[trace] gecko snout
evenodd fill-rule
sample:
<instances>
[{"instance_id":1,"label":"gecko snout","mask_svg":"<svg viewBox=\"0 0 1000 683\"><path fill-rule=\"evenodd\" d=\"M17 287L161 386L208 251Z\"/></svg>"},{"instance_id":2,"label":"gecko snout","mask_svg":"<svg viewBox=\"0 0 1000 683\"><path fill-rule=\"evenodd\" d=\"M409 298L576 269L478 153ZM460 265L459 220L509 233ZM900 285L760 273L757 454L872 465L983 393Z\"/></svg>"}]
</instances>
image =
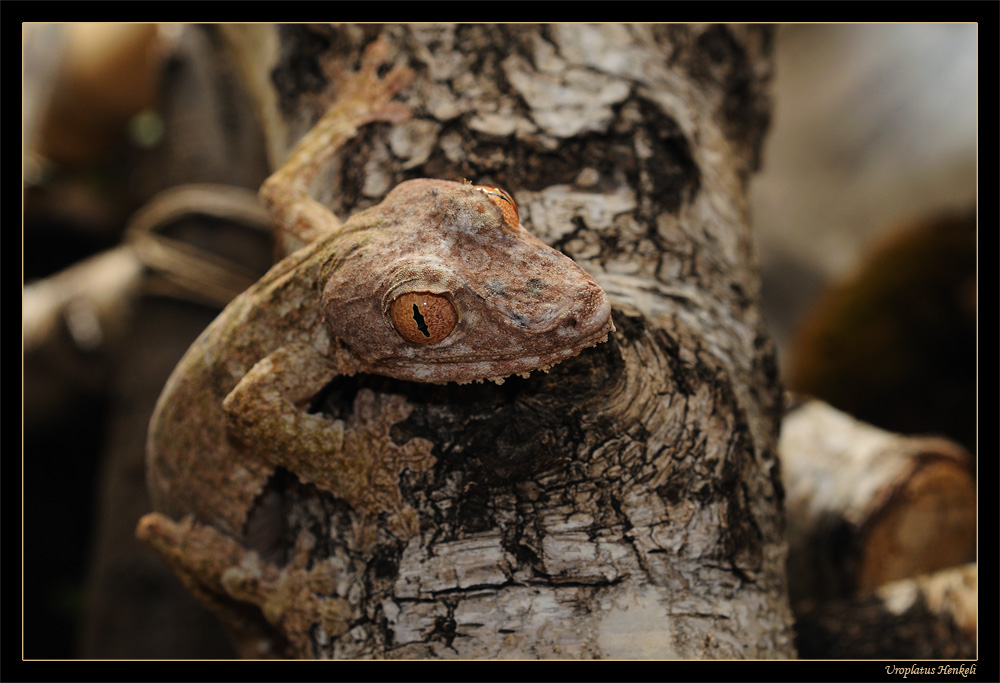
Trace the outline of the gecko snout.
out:
<instances>
[{"instance_id":1,"label":"gecko snout","mask_svg":"<svg viewBox=\"0 0 1000 683\"><path fill-rule=\"evenodd\" d=\"M572 306L564 313L559 322L559 327L564 335L585 339L595 336L601 336L612 329L610 303L604 291L596 285L593 289L584 293L585 295L577 298Z\"/></svg>"}]
</instances>

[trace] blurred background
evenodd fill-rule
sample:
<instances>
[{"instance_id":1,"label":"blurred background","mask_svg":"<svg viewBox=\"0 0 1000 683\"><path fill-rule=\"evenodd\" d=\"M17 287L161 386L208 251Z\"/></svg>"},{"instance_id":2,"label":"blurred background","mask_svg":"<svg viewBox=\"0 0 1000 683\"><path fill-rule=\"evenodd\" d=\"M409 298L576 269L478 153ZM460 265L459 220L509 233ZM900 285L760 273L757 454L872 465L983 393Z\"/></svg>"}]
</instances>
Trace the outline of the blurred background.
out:
<instances>
[{"instance_id":1,"label":"blurred background","mask_svg":"<svg viewBox=\"0 0 1000 683\"><path fill-rule=\"evenodd\" d=\"M969 24L792 25L779 27L776 42L772 125L765 147L763 169L752 181L750 196L763 279L763 308L779 347L783 379L789 388L818 396L854 416L890 430L905 433L944 433L975 453L975 366L978 26Z\"/></svg>"},{"instance_id":2,"label":"blurred background","mask_svg":"<svg viewBox=\"0 0 1000 683\"><path fill-rule=\"evenodd\" d=\"M136 519L148 510L142 468L144 429L160 386L186 347L228 299L266 269L271 252L253 193L267 173L263 143L248 102L210 30L203 27L112 24L58 25L23 25L24 223L23 227L24 459L24 656L29 658L227 656L230 650L212 621L183 633L155 627L176 618L199 620L199 609L163 567L131 539ZM764 289L764 311L779 347L783 381L791 388L815 395L860 418L896 432L943 434L975 452L976 378L977 25L970 24L784 25L776 29L772 127L750 193ZM129 598L161 593L156 604Z\"/></svg>"}]
</instances>

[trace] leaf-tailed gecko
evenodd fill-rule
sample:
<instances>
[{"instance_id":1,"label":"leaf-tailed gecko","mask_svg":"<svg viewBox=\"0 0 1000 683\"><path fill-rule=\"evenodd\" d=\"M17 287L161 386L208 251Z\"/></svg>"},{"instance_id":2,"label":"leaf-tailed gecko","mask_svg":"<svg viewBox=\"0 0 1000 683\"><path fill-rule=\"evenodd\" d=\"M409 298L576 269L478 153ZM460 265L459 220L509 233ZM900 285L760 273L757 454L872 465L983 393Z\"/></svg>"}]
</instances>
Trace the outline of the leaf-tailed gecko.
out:
<instances>
[{"instance_id":1,"label":"leaf-tailed gecko","mask_svg":"<svg viewBox=\"0 0 1000 683\"><path fill-rule=\"evenodd\" d=\"M377 402L370 391L358 392L354 416L345 423L305 412L310 400L336 376L371 372L401 380L436 383L494 380L544 369L606 339L613 327L608 299L596 281L569 258L541 242L521 227L512 195L496 187L426 179L403 181L379 203L341 224L327 208L309 197L309 183L359 127L373 121L402 122L410 112L392 97L411 82L413 71L399 64L379 79L376 68L385 60L385 43L379 39L367 48L359 71L337 77L337 100L261 188L261 198L279 228L309 243L275 265L262 279L230 303L193 344L171 376L156 406L148 437L148 482L156 511L141 520L137 535L166 559L197 593L228 591L221 576L234 565L248 512L277 466L349 503L357 517L354 547L363 551L375 541L375 517L387 512L386 531L405 541L419 530L415 511L403 502L397 484L401 470L424 471L433 465L430 442L416 438L399 447L388 438L389 427L409 415L403 397ZM257 598L240 594L240 599L262 603L274 596L264 588Z\"/></svg>"}]
</instances>

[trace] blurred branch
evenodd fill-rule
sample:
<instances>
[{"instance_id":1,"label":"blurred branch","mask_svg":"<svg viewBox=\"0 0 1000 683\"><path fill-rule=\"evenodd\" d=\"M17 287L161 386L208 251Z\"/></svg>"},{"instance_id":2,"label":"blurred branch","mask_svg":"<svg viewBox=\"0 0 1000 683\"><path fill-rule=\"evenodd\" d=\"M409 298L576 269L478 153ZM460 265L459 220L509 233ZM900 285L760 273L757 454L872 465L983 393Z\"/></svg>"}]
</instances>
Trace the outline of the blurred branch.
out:
<instances>
[{"instance_id":1,"label":"blurred branch","mask_svg":"<svg viewBox=\"0 0 1000 683\"><path fill-rule=\"evenodd\" d=\"M956 443L941 438L901 436L867 425L818 401L810 401L788 412L783 422L779 447L787 496L790 595L794 604L845 597L897 580L968 562L976 558L976 491L970 455Z\"/></svg>"}]
</instances>

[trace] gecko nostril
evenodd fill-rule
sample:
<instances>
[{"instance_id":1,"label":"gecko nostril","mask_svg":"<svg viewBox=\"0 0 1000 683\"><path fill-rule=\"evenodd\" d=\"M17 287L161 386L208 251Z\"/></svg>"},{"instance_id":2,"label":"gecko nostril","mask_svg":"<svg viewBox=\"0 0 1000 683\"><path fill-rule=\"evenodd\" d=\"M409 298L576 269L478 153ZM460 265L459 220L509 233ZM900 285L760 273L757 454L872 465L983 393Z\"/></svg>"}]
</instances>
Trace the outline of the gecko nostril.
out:
<instances>
[{"instance_id":1,"label":"gecko nostril","mask_svg":"<svg viewBox=\"0 0 1000 683\"><path fill-rule=\"evenodd\" d=\"M576 328L578 324L578 319L574 316L570 316L564 323L565 326L571 328Z\"/></svg>"}]
</instances>

